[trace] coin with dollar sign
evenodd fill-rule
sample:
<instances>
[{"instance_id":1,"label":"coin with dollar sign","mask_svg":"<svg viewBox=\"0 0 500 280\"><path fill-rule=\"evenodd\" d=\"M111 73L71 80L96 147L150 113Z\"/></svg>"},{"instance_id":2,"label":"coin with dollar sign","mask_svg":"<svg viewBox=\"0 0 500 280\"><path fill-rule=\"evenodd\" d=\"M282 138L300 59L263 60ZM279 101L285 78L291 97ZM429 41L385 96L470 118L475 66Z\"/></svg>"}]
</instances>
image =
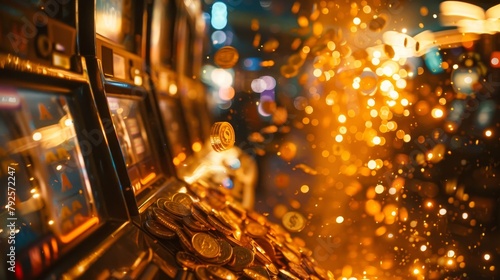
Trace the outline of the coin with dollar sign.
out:
<instances>
[{"instance_id":1,"label":"coin with dollar sign","mask_svg":"<svg viewBox=\"0 0 500 280\"><path fill-rule=\"evenodd\" d=\"M290 211L285 214L282 218L282 223L284 227L293 232L299 232L304 228L306 224L306 220L303 215L298 212L292 211Z\"/></svg>"},{"instance_id":2,"label":"coin with dollar sign","mask_svg":"<svg viewBox=\"0 0 500 280\"><path fill-rule=\"evenodd\" d=\"M226 150L234 146L235 140L235 133L233 128L230 123L226 122L216 122L212 127L210 139L212 148L216 151L219 152Z\"/></svg>"}]
</instances>

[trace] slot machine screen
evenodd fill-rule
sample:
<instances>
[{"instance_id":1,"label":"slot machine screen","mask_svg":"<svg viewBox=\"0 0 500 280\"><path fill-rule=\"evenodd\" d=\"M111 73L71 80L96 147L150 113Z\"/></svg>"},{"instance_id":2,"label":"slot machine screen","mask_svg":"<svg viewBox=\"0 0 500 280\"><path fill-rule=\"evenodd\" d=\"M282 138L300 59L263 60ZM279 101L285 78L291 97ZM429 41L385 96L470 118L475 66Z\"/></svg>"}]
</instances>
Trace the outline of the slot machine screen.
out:
<instances>
[{"instance_id":1,"label":"slot machine screen","mask_svg":"<svg viewBox=\"0 0 500 280\"><path fill-rule=\"evenodd\" d=\"M163 121L171 147L173 156L173 162L176 166L183 162L187 157L191 155L190 143L185 126L182 112L180 106L180 101L176 99L172 98L159 98L159 105Z\"/></svg>"},{"instance_id":2,"label":"slot machine screen","mask_svg":"<svg viewBox=\"0 0 500 280\"><path fill-rule=\"evenodd\" d=\"M80 146L76 134L72 116L64 94L23 88L0 86L0 143L1 181L6 183L0 198L0 215L4 221L9 221L9 228L2 227L0 234L0 246L3 247L10 235L11 230L15 228L15 248L21 252L28 250L30 262L18 264L24 268L31 267L30 271L37 272L37 263L49 263L60 255L70 243L99 224L101 216L91 188L84 161L83 154L91 151ZM9 246L13 244L9 238Z\"/></svg>"},{"instance_id":3,"label":"slot machine screen","mask_svg":"<svg viewBox=\"0 0 500 280\"><path fill-rule=\"evenodd\" d=\"M136 196L144 189L146 185L156 178L158 170L149 144L144 122L141 113L141 100L129 98L109 97L107 98L113 121L117 135L128 170L129 175L133 185Z\"/></svg>"},{"instance_id":4,"label":"slot machine screen","mask_svg":"<svg viewBox=\"0 0 500 280\"><path fill-rule=\"evenodd\" d=\"M136 13L141 9L137 9L137 1L127 0L96 0L96 20L95 24L97 33L122 46L128 51L138 54L139 52L141 32L141 22L137 20Z\"/></svg>"}]
</instances>

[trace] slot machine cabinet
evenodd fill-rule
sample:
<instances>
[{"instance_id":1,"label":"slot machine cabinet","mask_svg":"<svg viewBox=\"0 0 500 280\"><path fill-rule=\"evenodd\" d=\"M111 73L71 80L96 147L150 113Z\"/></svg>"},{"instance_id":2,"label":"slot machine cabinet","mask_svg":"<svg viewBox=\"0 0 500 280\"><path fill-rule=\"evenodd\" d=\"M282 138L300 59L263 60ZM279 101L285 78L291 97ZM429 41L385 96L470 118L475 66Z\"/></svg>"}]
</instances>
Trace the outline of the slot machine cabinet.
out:
<instances>
[{"instance_id":1,"label":"slot machine cabinet","mask_svg":"<svg viewBox=\"0 0 500 280\"><path fill-rule=\"evenodd\" d=\"M197 91L200 89L195 87L197 75L199 74L201 67L199 60L201 63L202 51L202 41L199 40L203 37L204 22L198 18L201 13L200 3L195 1L181 1L178 10L178 14L176 28L174 35L175 49L174 51L176 56L175 67L177 73L179 93L180 100L185 113L184 116L186 121L191 148L195 154L199 152L203 143L202 126L201 120L197 115L197 109L194 104L201 96L202 92Z\"/></svg>"},{"instance_id":2,"label":"slot machine cabinet","mask_svg":"<svg viewBox=\"0 0 500 280\"><path fill-rule=\"evenodd\" d=\"M253 208L255 187L257 182L257 166L253 158L238 147L234 147L218 153L212 149L210 142L211 118L208 107L205 89L198 76L201 72L202 55L205 24L201 17L201 8L194 2L186 1L183 9L179 9L178 23L175 30L176 54L176 67L178 75L179 94L186 121L191 148L194 155L188 159L185 164L177 166L179 177L189 183L201 179L217 185L221 185L230 190L232 195L248 209Z\"/></svg>"},{"instance_id":3,"label":"slot machine cabinet","mask_svg":"<svg viewBox=\"0 0 500 280\"><path fill-rule=\"evenodd\" d=\"M146 61L148 72L151 77L151 87L157 100L164 129L172 156L172 162L174 166L179 166L184 164L188 158L192 157L193 153L188 133L188 125L184 116L185 113L180 96L178 78L179 76L175 68L176 63L180 59L174 54L176 41L175 36L178 23L178 14L181 12L182 2L173 0L160 0L152 1L148 6L148 36L146 39Z\"/></svg>"},{"instance_id":4,"label":"slot machine cabinet","mask_svg":"<svg viewBox=\"0 0 500 280\"><path fill-rule=\"evenodd\" d=\"M113 130L108 133L109 145L131 218L136 230L129 235L147 252L139 262L148 267L153 266L152 277L161 277L162 273L172 278L183 274L175 259L174 253L180 249L171 242L167 244L159 244L143 227L151 214L149 210L159 197L171 196L178 192L186 191L185 184L177 180L171 162L166 140L164 140L156 102L149 86L149 77L144 68L142 49L142 40L145 29L143 19L145 6L143 1L126 1L99 0L95 1L80 1L78 7L80 11L79 18L80 27L79 34L81 53L88 65L88 70L100 117L111 121ZM132 265L124 270L133 269Z\"/></svg>"},{"instance_id":5,"label":"slot machine cabinet","mask_svg":"<svg viewBox=\"0 0 500 280\"><path fill-rule=\"evenodd\" d=\"M131 267L144 250L135 243L120 245L132 233L141 234L129 220L128 211L107 143L105 131L110 129L110 124L99 118L89 81L84 60L76 54L76 5L74 1L1 1L0 6L0 175L2 185L0 199L2 224L0 228L0 250L3 254L0 266L0 279L79 278L83 273L98 274L106 271L94 269L96 264L105 265L107 272L120 271L122 267ZM118 252L117 256L109 257L108 252Z\"/></svg>"},{"instance_id":6,"label":"slot machine cabinet","mask_svg":"<svg viewBox=\"0 0 500 280\"><path fill-rule=\"evenodd\" d=\"M109 144L120 180L124 188L124 192L131 216L137 218L136 222L140 223L139 214L143 212L152 201L153 194L175 180L168 153L160 122L156 103L149 87L149 77L144 69L143 50L144 18L145 6L143 1L132 1L99 0L95 1L79 1L79 33L80 51L88 63L90 81L96 96L96 101L101 118L112 120L114 130L109 133Z\"/></svg>"}]
</instances>

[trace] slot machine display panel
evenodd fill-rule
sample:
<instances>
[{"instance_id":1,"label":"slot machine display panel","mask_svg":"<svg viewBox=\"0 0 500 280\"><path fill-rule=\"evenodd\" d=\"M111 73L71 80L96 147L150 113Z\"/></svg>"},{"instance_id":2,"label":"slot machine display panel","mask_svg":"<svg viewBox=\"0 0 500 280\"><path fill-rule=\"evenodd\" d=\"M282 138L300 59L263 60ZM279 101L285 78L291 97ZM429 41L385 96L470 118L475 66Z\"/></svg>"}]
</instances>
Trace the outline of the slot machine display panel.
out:
<instances>
[{"instance_id":1,"label":"slot machine display panel","mask_svg":"<svg viewBox=\"0 0 500 280\"><path fill-rule=\"evenodd\" d=\"M184 121L180 100L177 98L161 95L158 101L165 130L170 143L171 152L173 156L172 160L174 165L177 166L181 164L193 154L188 135L187 134L186 125Z\"/></svg>"},{"instance_id":2,"label":"slot machine display panel","mask_svg":"<svg viewBox=\"0 0 500 280\"><path fill-rule=\"evenodd\" d=\"M180 58L174 54L176 47L175 35L178 27L178 15L181 11L178 5L178 1L172 0L156 0L148 6L149 18L148 16L149 35L146 39L148 43L146 47L147 51L145 55L151 77L150 81L157 101L163 126L168 142L173 164L177 166L184 163L186 159L192 156L193 152L188 133L188 127L185 120L178 85L178 74L175 68L176 63Z\"/></svg>"},{"instance_id":3,"label":"slot machine display panel","mask_svg":"<svg viewBox=\"0 0 500 280\"><path fill-rule=\"evenodd\" d=\"M107 237L128 222L127 210L105 139L103 131L107 126L99 120L82 60L76 53L76 1L1 1L0 8L0 161L2 168L0 175L2 182L10 182L0 197L1 210L0 216L10 220L9 224L2 224L0 234L0 248L2 252L15 252L15 256L8 256L13 266L6 262L1 263L0 279L30 279L49 275L53 277L62 273L81 258L86 258L96 243L105 242L114 243Z\"/></svg>"},{"instance_id":4,"label":"slot machine display panel","mask_svg":"<svg viewBox=\"0 0 500 280\"><path fill-rule=\"evenodd\" d=\"M13 216L12 224L16 225L17 233L13 239L9 239L19 252L26 252L27 258L20 257L18 273L24 272L28 277L40 274L43 264L48 264L64 253L72 242L96 227L102 219L102 214L98 210L96 201L90 183L82 155L82 149L77 138L72 117L65 94L21 87L0 86L0 130L2 173L2 180L14 183L9 185L12 196L1 196L1 205L9 205L0 214L6 220Z\"/></svg>"},{"instance_id":5,"label":"slot machine display panel","mask_svg":"<svg viewBox=\"0 0 500 280\"><path fill-rule=\"evenodd\" d=\"M142 111L143 112L145 109L139 98L116 96L109 93L107 99L112 119L127 168L134 192L137 197L142 197L141 194L150 183L156 179L159 171L157 161L153 156Z\"/></svg>"},{"instance_id":6,"label":"slot machine display panel","mask_svg":"<svg viewBox=\"0 0 500 280\"><path fill-rule=\"evenodd\" d=\"M2 224L0 235L0 251L5 252L14 245L15 257L15 272L8 271L6 262L1 264L0 279L28 279L61 275L82 259L88 260L89 255L103 263L107 261L94 254L96 246L105 243L112 247L118 238L109 238L129 223L126 206L104 136L105 125L99 122L89 86L84 76L19 59L13 59L10 55L0 54L0 128L1 140L0 163L7 171L1 173L1 179L15 183L15 192L0 196L2 207L0 216L6 219L15 218L11 224ZM21 70L27 69L28 64L33 71Z\"/></svg>"},{"instance_id":7,"label":"slot machine display panel","mask_svg":"<svg viewBox=\"0 0 500 280\"><path fill-rule=\"evenodd\" d=\"M144 1L132 1L98 0L94 3L81 1L78 6L82 11L80 18L82 25L80 32L82 56L83 54L90 65L91 83L96 90L96 96L100 117L112 120L115 131L110 137L110 147L123 185L131 187L125 189L125 194L131 215L137 217L145 208L154 193L163 187L168 181L173 179L173 171L167 159L168 153L163 146L165 142L161 130L156 102L150 91L148 82L149 78L144 71L142 52L142 40L145 29L143 25L144 7ZM88 27L95 26L95 30ZM95 10L95 14L90 12Z\"/></svg>"}]
</instances>

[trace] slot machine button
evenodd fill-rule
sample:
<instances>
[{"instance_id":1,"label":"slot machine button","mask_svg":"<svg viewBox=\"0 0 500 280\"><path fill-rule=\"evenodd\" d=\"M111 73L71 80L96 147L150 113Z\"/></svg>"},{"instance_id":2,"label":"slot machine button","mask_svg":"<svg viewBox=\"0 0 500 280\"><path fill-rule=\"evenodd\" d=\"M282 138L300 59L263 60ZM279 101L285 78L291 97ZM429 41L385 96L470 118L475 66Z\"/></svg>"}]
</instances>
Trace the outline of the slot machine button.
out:
<instances>
[{"instance_id":1,"label":"slot machine button","mask_svg":"<svg viewBox=\"0 0 500 280\"><path fill-rule=\"evenodd\" d=\"M144 83L143 82L141 70L135 67L131 66L130 69L130 76L133 81L135 85L140 86Z\"/></svg>"}]
</instances>

